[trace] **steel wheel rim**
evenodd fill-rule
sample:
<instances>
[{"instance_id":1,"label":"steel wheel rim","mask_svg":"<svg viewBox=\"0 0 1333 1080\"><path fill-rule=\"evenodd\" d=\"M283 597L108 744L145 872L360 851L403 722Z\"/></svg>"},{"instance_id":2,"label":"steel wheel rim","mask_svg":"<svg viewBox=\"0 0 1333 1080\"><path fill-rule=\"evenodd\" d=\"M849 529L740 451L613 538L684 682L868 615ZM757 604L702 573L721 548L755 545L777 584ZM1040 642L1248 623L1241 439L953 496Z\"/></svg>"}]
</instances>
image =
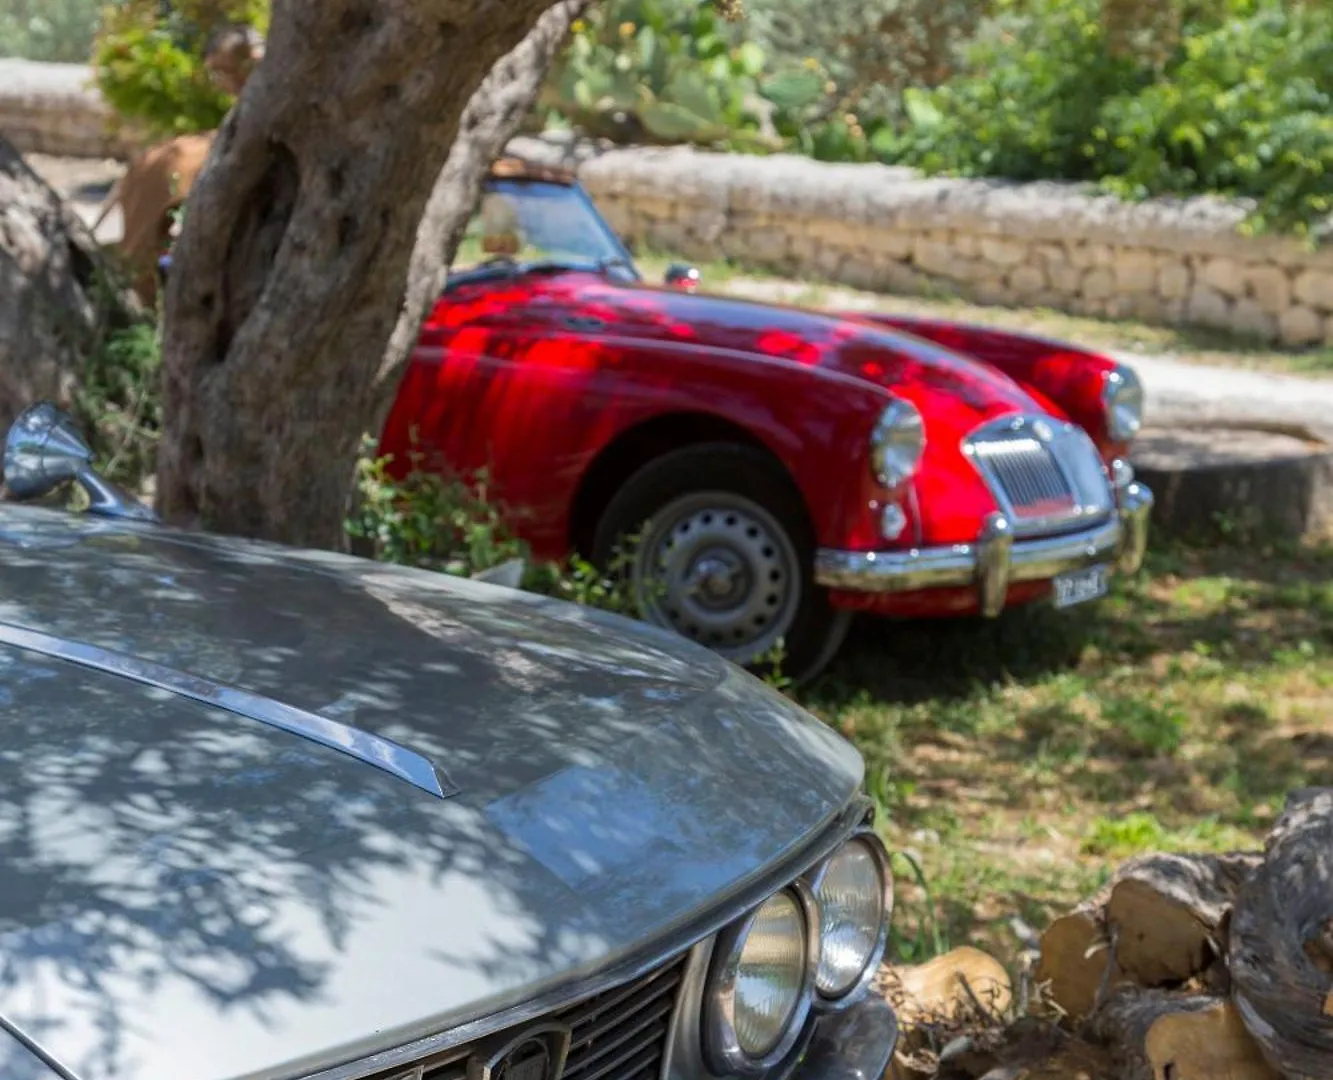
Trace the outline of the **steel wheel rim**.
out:
<instances>
[{"instance_id":1,"label":"steel wheel rim","mask_svg":"<svg viewBox=\"0 0 1333 1080\"><path fill-rule=\"evenodd\" d=\"M744 496L730 492L700 492L676 498L651 516L638 540L633 567L633 585L640 607L649 621L699 642L735 662L747 663L767 653L789 632L799 607L801 583L799 556L789 536L772 514Z\"/></svg>"}]
</instances>

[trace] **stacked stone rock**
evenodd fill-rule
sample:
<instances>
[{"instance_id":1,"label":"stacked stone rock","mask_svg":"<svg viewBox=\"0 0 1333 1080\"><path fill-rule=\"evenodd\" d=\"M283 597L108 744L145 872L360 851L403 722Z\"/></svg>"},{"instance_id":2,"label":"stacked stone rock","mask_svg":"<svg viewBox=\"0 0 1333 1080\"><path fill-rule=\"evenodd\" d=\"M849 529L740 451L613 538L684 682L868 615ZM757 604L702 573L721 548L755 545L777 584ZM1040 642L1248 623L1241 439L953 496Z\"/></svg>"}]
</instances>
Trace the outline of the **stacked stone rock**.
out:
<instances>
[{"instance_id":1,"label":"stacked stone rock","mask_svg":"<svg viewBox=\"0 0 1333 1080\"><path fill-rule=\"evenodd\" d=\"M829 165L791 157L742 158L678 148L613 150L584 160L579 175L617 229L641 245L700 259L730 258L742 265L873 290L961 296L981 303L1047 307L1079 314L1221 329L1294 347L1333 344L1333 251L1312 251L1295 238L1243 235L1239 230L1249 207L1213 197L1128 203L1071 185L924 178L910 170L873 165Z\"/></svg>"}]
</instances>

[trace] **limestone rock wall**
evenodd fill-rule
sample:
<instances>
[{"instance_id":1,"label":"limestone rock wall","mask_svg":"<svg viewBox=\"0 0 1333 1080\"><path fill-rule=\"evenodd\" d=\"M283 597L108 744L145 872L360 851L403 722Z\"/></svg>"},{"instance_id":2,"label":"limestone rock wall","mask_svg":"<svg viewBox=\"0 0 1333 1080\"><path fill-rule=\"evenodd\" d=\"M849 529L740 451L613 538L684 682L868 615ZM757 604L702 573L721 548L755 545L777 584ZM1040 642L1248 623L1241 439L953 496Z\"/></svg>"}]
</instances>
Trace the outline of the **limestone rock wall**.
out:
<instances>
[{"instance_id":1,"label":"limestone rock wall","mask_svg":"<svg viewBox=\"0 0 1333 1080\"><path fill-rule=\"evenodd\" d=\"M762 158L704 153L690 148L597 150L525 138L513 147L526 155L576 164L583 182L617 230L640 245L701 260L725 257L756 268L887 292L960 294L983 303L1049 307L1076 313L1218 328L1292 346L1333 344L1333 250L1312 252L1294 239L1244 236L1236 229L1247 213L1244 206L1214 197L1128 203L1072 185L927 178L909 169L872 165L837 165L786 155Z\"/></svg>"},{"instance_id":2,"label":"limestone rock wall","mask_svg":"<svg viewBox=\"0 0 1333 1080\"><path fill-rule=\"evenodd\" d=\"M91 158L124 158L134 151L135 140L113 129L113 113L96 90L91 69L84 65L35 62L11 58L0 58L0 131L20 152Z\"/></svg>"}]
</instances>

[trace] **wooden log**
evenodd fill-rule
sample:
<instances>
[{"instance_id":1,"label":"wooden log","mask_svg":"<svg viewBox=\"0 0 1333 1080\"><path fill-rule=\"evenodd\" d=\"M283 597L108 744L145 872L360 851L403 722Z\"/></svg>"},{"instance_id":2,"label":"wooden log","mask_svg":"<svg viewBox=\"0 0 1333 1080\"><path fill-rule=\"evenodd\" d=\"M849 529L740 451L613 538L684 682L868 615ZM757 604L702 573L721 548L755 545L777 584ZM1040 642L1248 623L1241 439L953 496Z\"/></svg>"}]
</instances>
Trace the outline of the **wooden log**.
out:
<instances>
[{"instance_id":1,"label":"wooden log","mask_svg":"<svg viewBox=\"0 0 1333 1080\"><path fill-rule=\"evenodd\" d=\"M1272 1066L1288 1077L1325 1077L1333 1075L1333 921L1333 787L1294 792L1268 838L1263 862L1238 893L1230 925L1230 966L1233 999L1242 1020Z\"/></svg>"},{"instance_id":2,"label":"wooden log","mask_svg":"<svg viewBox=\"0 0 1333 1080\"><path fill-rule=\"evenodd\" d=\"M1116 876L1105 910L1106 925L1115 932L1116 957L1121 973L1142 987L1176 986L1204 972L1221 953L1226 940L1218 934L1229 914L1239 888L1260 863L1258 852L1214 856L1157 854L1133 861Z\"/></svg>"},{"instance_id":3,"label":"wooden log","mask_svg":"<svg viewBox=\"0 0 1333 1080\"><path fill-rule=\"evenodd\" d=\"M901 998L898 1011L900 1025L906 1030L924 1023L951 1024L969 1016L1001 1021L1012 1003L1012 986L1008 973L1000 962L981 950L963 945L922 964L893 969Z\"/></svg>"},{"instance_id":4,"label":"wooden log","mask_svg":"<svg viewBox=\"0 0 1333 1080\"><path fill-rule=\"evenodd\" d=\"M1122 1080L1281 1080L1241 1020L1237 1009L1228 1000L1209 995L1185 994L1123 985L1111 993L1085 1028L1088 1036L1108 1049L1117 1075Z\"/></svg>"},{"instance_id":5,"label":"wooden log","mask_svg":"<svg viewBox=\"0 0 1333 1080\"><path fill-rule=\"evenodd\" d=\"M1120 979L1105 917L1105 906L1112 892L1109 885L1098 893L1049 925L1040 938L1040 958L1036 970L1036 980L1046 986L1046 997L1073 1021L1081 1020L1091 1012L1104 986L1113 984Z\"/></svg>"},{"instance_id":6,"label":"wooden log","mask_svg":"<svg viewBox=\"0 0 1333 1080\"><path fill-rule=\"evenodd\" d=\"M1013 1001L1012 985L1007 971L997 960L979 949L963 946L921 964L884 969L882 980L884 993L897 1012L900 1028L898 1048L888 1076L892 1080L922 1080L936 1075L942 1049L969 1031L997 1030L1003 1025Z\"/></svg>"}]
</instances>

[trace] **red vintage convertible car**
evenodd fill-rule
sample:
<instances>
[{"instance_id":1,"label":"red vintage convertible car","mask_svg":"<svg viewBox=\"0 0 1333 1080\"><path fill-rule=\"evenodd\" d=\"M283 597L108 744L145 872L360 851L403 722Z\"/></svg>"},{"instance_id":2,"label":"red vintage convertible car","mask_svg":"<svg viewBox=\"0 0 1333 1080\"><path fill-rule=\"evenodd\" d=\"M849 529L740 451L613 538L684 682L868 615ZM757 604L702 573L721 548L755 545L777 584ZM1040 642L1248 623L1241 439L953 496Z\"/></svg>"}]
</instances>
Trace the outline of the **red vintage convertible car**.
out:
<instances>
[{"instance_id":1,"label":"red vintage convertible car","mask_svg":"<svg viewBox=\"0 0 1333 1080\"><path fill-rule=\"evenodd\" d=\"M626 539L632 581L647 616L745 664L784 642L787 672L809 677L836 652L854 611L896 616L997 615L1007 606L1048 599L1063 607L1103 596L1111 573L1136 571L1144 554L1152 497L1124 459L1141 422L1143 393L1132 369L1072 346L978 327L884 315L828 314L699 294L697 272L673 266L663 288L644 285L627 249L573 178L504 161L494 171L447 288L426 324L379 446L401 469L422 452L463 476L482 469L536 555L558 559L576 551L605 562Z\"/></svg>"}]
</instances>

